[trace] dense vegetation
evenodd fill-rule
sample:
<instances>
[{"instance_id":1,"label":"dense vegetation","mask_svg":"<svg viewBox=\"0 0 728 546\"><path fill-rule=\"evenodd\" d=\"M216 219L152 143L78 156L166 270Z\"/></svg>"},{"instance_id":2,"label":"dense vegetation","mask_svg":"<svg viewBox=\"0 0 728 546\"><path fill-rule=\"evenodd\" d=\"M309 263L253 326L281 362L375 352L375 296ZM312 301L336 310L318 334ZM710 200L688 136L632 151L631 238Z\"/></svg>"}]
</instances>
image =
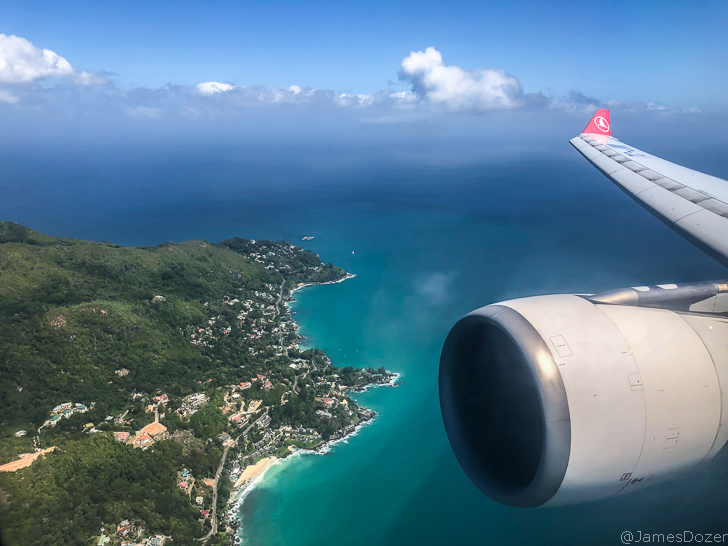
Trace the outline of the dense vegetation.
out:
<instances>
[{"instance_id":1,"label":"dense vegetation","mask_svg":"<svg viewBox=\"0 0 728 546\"><path fill-rule=\"evenodd\" d=\"M199 479L213 477L223 452L216 436L232 427L222 411L224 390L263 373L273 383L265 389L258 381L246 393L247 399L259 398L270 410L273 427L284 423L315 428L326 439L358 416L341 405L326 419L316 413L314 379L322 385L328 360L321 351L281 350L297 340L295 329L284 327L282 303L297 284L340 280L347 272L330 264L324 265L316 254L283 242L232 239L218 244L198 241L138 248L46 236L14 223L0 223L0 465L34 449L32 437L38 435L40 447L57 446L56 450L21 471L0 473L0 520L4 544L88 544L107 527L128 519L143 525L147 533L169 534L176 544L192 544L210 528L200 522L200 511L177 486L177 472L186 467ZM153 414L146 411L152 397L163 392L171 398L163 422L169 434L145 451L114 441L111 431L132 433L154 420ZM66 402L82 403L90 409L37 432L56 405ZM175 412L191 393L205 393L210 402L187 419ZM224 507L230 484L226 477L219 485L218 505ZM298 374L288 366L295 359L308 365L311 373ZM13 437L19 429L27 430L27 437ZM253 445L234 449L254 452ZM249 444L264 434L255 431ZM346 372L355 385L354 371ZM300 379L298 390L290 387Z\"/></svg>"}]
</instances>

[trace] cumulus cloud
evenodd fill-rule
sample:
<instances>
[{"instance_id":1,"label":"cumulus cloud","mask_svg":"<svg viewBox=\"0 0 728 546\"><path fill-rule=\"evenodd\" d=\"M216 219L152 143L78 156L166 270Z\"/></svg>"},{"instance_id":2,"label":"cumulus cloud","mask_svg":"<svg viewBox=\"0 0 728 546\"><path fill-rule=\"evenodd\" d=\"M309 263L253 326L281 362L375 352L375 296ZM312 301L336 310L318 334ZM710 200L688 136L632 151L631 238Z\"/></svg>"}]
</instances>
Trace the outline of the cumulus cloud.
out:
<instances>
[{"instance_id":1,"label":"cumulus cloud","mask_svg":"<svg viewBox=\"0 0 728 546\"><path fill-rule=\"evenodd\" d=\"M228 83L212 82L203 82L205 83L200 83L195 86L195 90L200 94L205 95L213 95L233 90L236 87Z\"/></svg>"},{"instance_id":2,"label":"cumulus cloud","mask_svg":"<svg viewBox=\"0 0 728 546\"><path fill-rule=\"evenodd\" d=\"M64 58L49 49L40 49L24 38L13 35L0 34L0 83L27 83L35 80L52 76L72 76L74 71L70 63Z\"/></svg>"},{"instance_id":3,"label":"cumulus cloud","mask_svg":"<svg viewBox=\"0 0 728 546\"><path fill-rule=\"evenodd\" d=\"M106 85L110 84L109 80L105 77L92 74L86 71L80 71L73 81L80 86L95 86Z\"/></svg>"},{"instance_id":4,"label":"cumulus cloud","mask_svg":"<svg viewBox=\"0 0 728 546\"><path fill-rule=\"evenodd\" d=\"M429 47L423 51L412 52L402 61L399 75L401 80L409 82L412 86L412 91L426 103L450 111L473 111L482 112L492 110L515 108L526 104L528 100L518 79L501 69L480 68L472 71L465 70L457 66L449 66L444 63L441 52L433 47Z\"/></svg>"},{"instance_id":5,"label":"cumulus cloud","mask_svg":"<svg viewBox=\"0 0 728 546\"><path fill-rule=\"evenodd\" d=\"M25 38L13 35L0 34L0 84L7 84L13 86L28 84L49 78L66 78L81 86L93 86L106 85L110 83L107 78L76 69L65 58L50 50L37 47ZM7 90L3 90L2 94L5 98L0 99L6 102L17 102L18 97ZM7 96L12 96L15 100L8 100Z\"/></svg>"},{"instance_id":6,"label":"cumulus cloud","mask_svg":"<svg viewBox=\"0 0 728 546\"><path fill-rule=\"evenodd\" d=\"M65 108L75 113L93 111L95 116L113 112L136 118L209 117L225 117L247 109L278 105L306 106L324 108L369 110L367 121L371 123L398 123L415 120L441 112L465 114L523 108L551 108L582 115L602 107L625 110L645 110L671 113L676 112L657 104L619 101L603 101L573 90L566 97L548 98L541 93L525 93L518 79L502 69L482 68L471 70L446 64L440 51L432 47L411 53L401 61L399 77L410 89L393 91L389 89L373 93L357 93L345 90L319 89L295 85L281 87L269 85L237 85L215 81L202 82L195 85L167 85L156 89L136 88L125 90L118 88L106 77L109 73L92 73L72 66L68 60L51 50L39 48L24 38L13 35L0 34L0 104L1 108L56 110ZM700 113L694 107L679 112L693 114Z\"/></svg>"}]
</instances>

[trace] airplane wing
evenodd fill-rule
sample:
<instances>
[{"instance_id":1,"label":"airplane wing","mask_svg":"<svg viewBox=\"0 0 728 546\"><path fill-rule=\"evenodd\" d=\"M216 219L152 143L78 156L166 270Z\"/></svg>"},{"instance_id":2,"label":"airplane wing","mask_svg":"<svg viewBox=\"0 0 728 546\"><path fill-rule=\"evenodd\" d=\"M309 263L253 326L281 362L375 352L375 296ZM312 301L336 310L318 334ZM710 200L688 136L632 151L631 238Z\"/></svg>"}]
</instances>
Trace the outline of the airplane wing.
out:
<instances>
[{"instance_id":1,"label":"airplane wing","mask_svg":"<svg viewBox=\"0 0 728 546\"><path fill-rule=\"evenodd\" d=\"M612 137L608 110L599 109L583 132L569 141L584 157L632 198L677 232L712 256L724 265L728 266L728 181L698 172L667 161L635 148Z\"/></svg>"}]
</instances>

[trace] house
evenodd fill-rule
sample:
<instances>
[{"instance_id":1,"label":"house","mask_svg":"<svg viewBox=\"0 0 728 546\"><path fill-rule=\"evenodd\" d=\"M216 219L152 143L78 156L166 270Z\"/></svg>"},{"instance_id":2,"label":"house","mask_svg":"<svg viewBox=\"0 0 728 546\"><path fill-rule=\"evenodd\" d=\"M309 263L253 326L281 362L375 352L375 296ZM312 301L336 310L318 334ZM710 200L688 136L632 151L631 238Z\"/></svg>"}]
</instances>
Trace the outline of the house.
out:
<instances>
[{"instance_id":1,"label":"house","mask_svg":"<svg viewBox=\"0 0 728 546\"><path fill-rule=\"evenodd\" d=\"M164 394L159 395L161 396L157 396L152 399L155 404L166 403L169 401L168 395Z\"/></svg>"},{"instance_id":2,"label":"house","mask_svg":"<svg viewBox=\"0 0 728 546\"><path fill-rule=\"evenodd\" d=\"M224 442L230 439L230 437L228 434L224 433L218 436L218 439L222 442Z\"/></svg>"},{"instance_id":3,"label":"house","mask_svg":"<svg viewBox=\"0 0 728 546\"><path fill-rule=\"evenodd\" d=\"M183 481L178 484L178 485L181 489L186 490L188 487L188 483L187 481Z\"/></svg>"},{"instance_id":4,"label":"house","mask_svg":"<svg viewBox=\"0 0 728 546\"><path fill-rule=\"evenodd\" d=\"M183 469L180 473L182 477L186 478L190 476L190 474L189 470L185 469Z\"/></svg>"},{"instance_id":5,"label":"house","mask_svg":"<svg viewBox=\"0 0 728 546\"><path fill-rule=\"evenodd\" d=\"M59 422L62 417L60 414L57 414L50 418L47 422L50 426L54 426Z\"/></svg>"},{"instance_id":6,"label":"house","mask_svg":"<svg viewBox=\"0 0 728 546\"><path fill-rule=\"evenodd\" d=\"M71 408L72 404L71 402L66 402L68 403L63 403L60 405L60 409L66 409Z\"/></svg>"},{"instance_id":7,"label":"house","mask_svg":"<svg viewBox=\"0 0 728 546\"><path fill-rule=\"evenodd\" d=\"M251 387L251 382L241 382L240 384L243 390Z\"/></svg>"},{"instance_id":8,"label":"house","mask_svg":"<svg viewBox=\"0 0 728 546\"><path fill-rule=\"evenodd\" d=\"M120 441L121 442L125 441L129 436L129 432L114 432L114 436L116 441Z\"/></svg>"},{"instance_id":9,"label":"house","mask_svg":"<svg viewBox=\"0 0 728 546\"><path fill-rule=\"evenodd\" d=\"M265 385L264 383L264 388L267 389L268 389L272 387L272 383L270 381L266 381Z\"/></svg>"},{"instance_id":10,"label":"house","mask_svg":"<svg viewBox=\"0 0 728 546\"><path fill-rule=\"evenodd\" d=\"M201 496L197 496L195 500L197 505L202 505L204 501L204 498Z\"/></svg>"},{"instance_id":11,"label":"house","mask_svg":"<svg viewBox=\"0 0 728 546\"><path fill-rule=\"evenodd\" d=\"M322 403L325 405L329 406L333 406L335 400L331 398L321 398L320 401Z\"/></svg>"},{"instance_id":12,"label":"house","mask_svg":"<svg viewBox=\"0 0 728 546\"><path fill-rule=\"evenodd\" d=\"M73 414L73 409L67 409L62 412L63 417L68 418Z\"/></svg>"},{"instance_id":13,"label":"house","mask_svg":"<svg viewBox=\"0 0 728 546\"><path fill-rule=\"evenodd\" d=\"M75 411L80 413L84 413L88 410L87 406L80 404L76 404Z\"/></svg>"},{"instance_id":14,"label":"house","mask_svg":"<svg viewBox=\"0 0 728 546\"><path fill-rule=\"evenodd\" d=\"M257 374L257 378L262 380L263 378L264 380L265 376L260 374Z\"/></svg>"},{"instance_id":15,"label":"house","mask_svg":"<svg viewBox=\"0 0 728 546\"><path fill-rule=\"evenodd\" d=\"M206 518L209 516L210 512L210 510L208 509L206 510L200 510L201 514Z\"/></svg>"},{"instance_id":16,"label":"house","mask_svg":"<svg viewBox=\"0 0 728 546\"><path fill-rule=\"evenodd\" d=\"M53 408L52 412L56 413L61 411L63 409L61 405L58 405Z\"/></svg>"},{"instance_id":17,"label":"house","mask_svg":"<svg viewBox=\"0 0 728 546\"><path fill-rule=\"evenodd\" d=\"M152 443L152 438L145 432L137 435L133 442L133 447L140 447Z\"/></svg>"},{"instance_id":18,"label":"house","mask_svg":"<svg viewBox=\"0 0 728 546\"><path fill-rule=\"evenodd\" d=\"M24 436L28 433L24 430L20 430L14 433L15 437L19 437Z\"/></svg>"},{"instance_id":19,"label":"house","mask_svg":"<svg viewBox=\"0 0 728 546\"><path fill-rule=\"evenodd\" d=\"M117 525L117 534L121 536L125 536L132 530L132 526L128 520L124 520Z\"/></svg>"}]
</instances>

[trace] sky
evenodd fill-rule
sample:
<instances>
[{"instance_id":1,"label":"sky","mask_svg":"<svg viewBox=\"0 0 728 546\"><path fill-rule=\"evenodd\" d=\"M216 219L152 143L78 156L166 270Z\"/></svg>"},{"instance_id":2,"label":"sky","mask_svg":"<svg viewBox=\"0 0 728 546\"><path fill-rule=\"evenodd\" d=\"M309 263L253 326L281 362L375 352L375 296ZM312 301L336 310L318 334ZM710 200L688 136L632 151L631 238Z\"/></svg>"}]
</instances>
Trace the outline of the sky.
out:
<instances>
[{"instance_id":1,"label":"sky","mask_svg":"<svg viewBox=\"0 0 728 546\"><path fill-rule=\"evenodd\" d=\"M601 101L639 102L674 109L725 110L728 75L728 5L724 2L364 2L182 2L36 2L32 4L3 1L0 33L21 38L37 48L50 50L67 61L75 72L77 85L101 86L102 82L126 91L137 89L155 90L169 86L194 86L207 82L288 89L292 86L352 94L375 95L383 91L412 92L418 72L403 72L402 63L413 52L437 50L443 66L457 68L478 79L478 69L503 70L521 89L513 93L542 95L550 101L565 102L573 91ZM4 102L21 102L21 86L69 75L60 71L11 80L6 67L19 45L6 42L0 48ZM472 98L451 102L429 98L434 105L446 111L488 111L495 106Z\"/></svg>"},{"instance_id":2,"label":"sky","mask_svg":"<svg viewBox=\"0 0 728 546\"><path fill-rule=\"evenodd\" d=\"M281 153L291 153L324 169L337 162L351 166L373 160L457 165L496 155L516 156L548 142L542 153L571 153L563 143L582 129L597 108L610 108L614 135L654 153L666 150L669 159L681 160L682 145L696 149L701 141L715 148L728 138L722 127L728 120L728 2L380 2L297 2L273 1L223 2L0 2L0 161L81 161L99 159L136 161L159 154L219 158L234 157L246 145L245 153L280 161ZM682 154L693 162L697 155Z\"/></svg>"}]
</instances>

